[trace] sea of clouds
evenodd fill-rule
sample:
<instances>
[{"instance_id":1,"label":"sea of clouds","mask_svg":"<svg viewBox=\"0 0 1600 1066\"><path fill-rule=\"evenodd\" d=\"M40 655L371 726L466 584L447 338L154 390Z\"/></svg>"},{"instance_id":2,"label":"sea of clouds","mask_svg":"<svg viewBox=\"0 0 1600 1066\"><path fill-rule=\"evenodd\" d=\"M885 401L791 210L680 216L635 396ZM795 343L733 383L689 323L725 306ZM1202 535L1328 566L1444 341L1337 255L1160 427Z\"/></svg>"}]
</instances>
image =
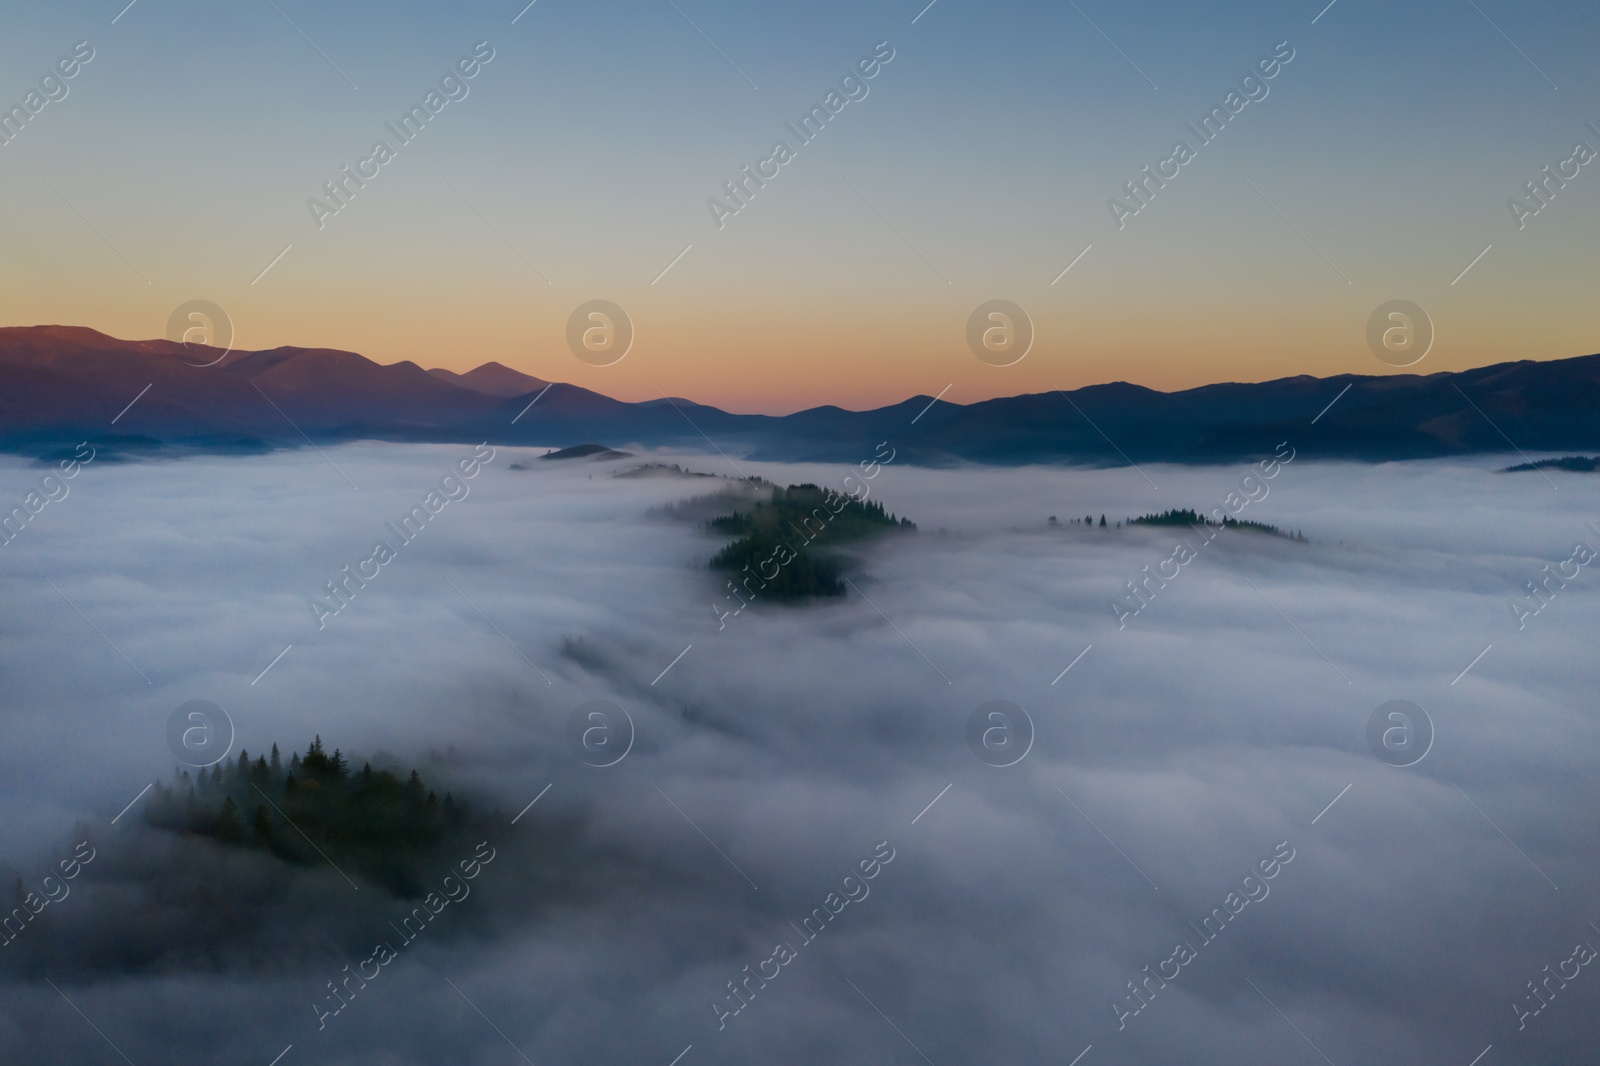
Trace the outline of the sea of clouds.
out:
<instances>
[{"instance_id":1,"label":"sea of clouds","mask_svg":"<svg viewBox=\"0 0 1600 1066\"><path fill-rule=\"evenodd\" d=\"M30 888L86 839L98 852L57 901L0 958L0 1059L11 1062L234 1064L639 1063L875 1063L1098 1062L1450 1064L1575 1060L1592 1053L1600 973L1540 985L1600 924L1595 638L1600 608L1587 567L1520 628L1509 604L1582 541L1599 547L1593 476L1494 473L1510 459L1349 466L1296 457L1241 516L1304 531L1309 544L1226 530L1121 627L1110 603L1192 531L1113 527L1120 518L1173 507L1217 508L1249 467L923 469L891 463L869 482L873 496L920 529L858 548L851 595L820 605L751 608L719 628L720 581L703 568L719 541L651 510L720 486L706 478L611 476L632 463L539 462L536 451L501 448L409 545L384 527L434 489L469 447L355 444L263 456L92 463L0 553L6 593L0 613L0 861ZM175 767L165 728L176 706L211 699L232 716L237 747L303 749L314 733L358 759L393 759L513 816L467 899L453 905L322 1029L313 1006L407 908L328 869L285 875L248 856L152 835L124 805ZM566 741L572 710L597 698L626 709L637 733L626 759L605 769L582 763ZM1023 707L1037 732L1026 758L1003 769L979 761L965 739L974 709L997 698ZM1437 733L1426 759L1395 768L1368 749L1368 717L1392 698L1421 705ZM308 602L384 539L397 556L322 625ZM851 468L739 462L744 475L840 487ZM796 952L734 1017L713 1007L786 942ZM0 460L0 503L22 501L42 468ZM1258 895L1208 944L1194 927L1235 892ZM855 896L810 943L791 924L849 891ZM1183 941L1198 950L1175 978L1132 992ZM1295 853L1259 891L1240 884L1283 842ZM895 855L871 880L840 887L884 841ZM719 456L656 455L701 471L738 477ZM1105 512L1113 529L1046 524Z\"/></svg>"}]
</instances>

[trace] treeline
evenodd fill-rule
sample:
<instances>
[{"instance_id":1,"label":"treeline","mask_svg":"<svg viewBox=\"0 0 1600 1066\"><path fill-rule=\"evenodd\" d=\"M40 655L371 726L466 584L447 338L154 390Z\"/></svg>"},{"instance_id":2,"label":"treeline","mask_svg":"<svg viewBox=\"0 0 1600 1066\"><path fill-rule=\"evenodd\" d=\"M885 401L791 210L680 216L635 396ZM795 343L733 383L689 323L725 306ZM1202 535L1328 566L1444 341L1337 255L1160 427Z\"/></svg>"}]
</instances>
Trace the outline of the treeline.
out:
<instances>
[{"instance_id":1,"label":"treeline","mask_svg":"<svg viewBox=\"0 0 1600 1066\"><path fill-rule=\"evenodd\" d=\"M464 840L475 828L469 807L447 791L442 799L412 770L406 779L367 764L355 772L339 749L326 754L319 735L304 753L283 762L278 747L252 761L247 750L204 771L177 770L172 785L157 784L144 810L144 821L155 828L216 840L222 844L269 853L285 862L308 866L331 861L343 872L363 875L403 897L422 894L421 871L443 844Z\"/></svg>"},{"instance_id":2,"label":"treeline","mask_svg":"<svg viewBox=\"0 0 1600 1066\"><path fill-rule=\"evenodd\" d=\"M1197 526L1206 521L1214 528L1215 524L1191 509L1172 509L1158 514L1150 514L1126 520L1128 525L1171 526ZM1308 542L1301 531L1287 532L1274 525L1248 520L1241 520L1225 515L1222 521L1223 528L1262 533L1282 537L1301 543Z\"/></svg>"},{"instance_id":3,"label":"treeline","mask_svg":"<svg viewBox=\"0 0 1600 1066\"><path fill-rule=\"evenodd\" d=\"M738 538L713 555L708 565L711 569L747 573L745 588L783 603L805 598L844 595L841 561L823 549L895 530L914 531L917 527L908 519L896 517L875 500L862 502L808 483L774 488L769 498L706 522L708 532ZM752 579L760 584L758 588L747 583Z\"/></svg>"},{"instance_id":4,"label":"treeline","mask_svg":"<svg viewBox=\"0 0 1600 1066\"><path fill-rule=\"evenodd\" d=\"M691 497L682 497L678 501L648 508L646 517L702 523L731 507L735 507L750 497L752 485L759 491L772 484L757 476L745 481L723 483L715 492L699 494ZM717 477L713 475L695 474L696 477ZM643 471L645 467L634 468Z\"/></svg>"},{"instance_id":5,"label":"treeline","mask_svg":"<svg viewBox=\"0 0 1600 1066\"><path fill-rule=\"evenodd\" d=\"M1600 456L1593 457L1577 456L1566 456L1561 458L1539 460L1507 467L1501 472L1529 472L1547 469L1555 469L1571 472L1595 472L1600 469Z\"/></svg>"}]
</instances>

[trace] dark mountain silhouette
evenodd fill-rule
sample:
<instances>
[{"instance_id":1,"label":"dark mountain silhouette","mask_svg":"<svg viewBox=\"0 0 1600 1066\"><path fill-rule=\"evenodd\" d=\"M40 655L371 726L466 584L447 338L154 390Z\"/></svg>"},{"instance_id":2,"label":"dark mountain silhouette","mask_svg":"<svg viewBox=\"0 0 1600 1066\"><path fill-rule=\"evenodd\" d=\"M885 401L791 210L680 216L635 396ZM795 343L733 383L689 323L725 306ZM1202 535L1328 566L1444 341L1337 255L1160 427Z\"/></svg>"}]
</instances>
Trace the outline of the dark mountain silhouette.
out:
<instances>
[{"instance_id":1,"label":"dark mountain silhouette","mask_svg":"<svg viewBox=\"0 0 1600 1066\"><path fill-rule=\"evenodd\" d=\"M605 461L631 457L632 453L616 450L600 444L587 443L549 452L540 457L540 459L558 461L585 458L589 458Z\"/></svg>"},{"instance_id":2,"label":"dark mountain silhouette","mask_svg":"<svg viewBox=\"0 0 1600 1066\"><path fill-rule=\"evenodd\" d=\"M469 390L500 397L514 397L542 390L549 382L511 369L496 361L492 361L481 365L463 375L444 369L429 369L428 373L441 380Z\"/></svg>"},{"instance_id":3,"label":"dark mountain silhouette","mask_svg":"<svg viewBox=\"0 0 1600 1066\"><path fill-rule=\"evenodd\" d=\"M1257 456L1285 439L1321 458L1382 461L1514 450L1567 452L1600 451L1600 356L1506 363L1454 373L1285 378L1261 383L1227 383L1166 394L1120 381L1061 393L1020 395L960 405L921 395L884 408L856 412L828 405L785 416L741 415L679 399L627 403L569 384L551 384L490 363L465 375L428 371L409 361L383 366L352 352L291 347L227 353L165 341L123 341L78 326L0 327L0 449L38 455L86 440L115 448L257 449L359 439L540 445L591 440L712 451L772 460L856 461L889 440L902 463L1032 463L1219 462Z\"/></svg>"}]
</instances>

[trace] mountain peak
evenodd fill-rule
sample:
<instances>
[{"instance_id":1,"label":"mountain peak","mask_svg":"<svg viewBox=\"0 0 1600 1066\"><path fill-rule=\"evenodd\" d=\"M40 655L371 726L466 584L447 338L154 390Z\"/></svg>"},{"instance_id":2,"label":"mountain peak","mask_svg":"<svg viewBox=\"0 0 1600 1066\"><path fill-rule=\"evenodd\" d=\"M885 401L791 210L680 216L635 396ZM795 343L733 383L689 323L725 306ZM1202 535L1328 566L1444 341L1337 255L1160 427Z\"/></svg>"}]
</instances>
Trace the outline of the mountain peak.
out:
<instances>
[{"instance_id":1,"label":"mountain peak","mask_svg":"<svg viewBox=\"0 0 1600 1066\"><path fill-rule=\"evenodd\" d=\"M1168 394L1126 382L957 404L921 395L877 410L853 411L830 404L783 416L735 414L683 398L622 402L571 384L555 385L492 361L463 374L406 363L379 364L355 352L286 346L263 351L238 350L224 363L197 365L191 350L167 340L121 341L84 326L0 327L0 450L35 452L95 436L132 435L156 445L215 440L291 444L362 439L547 444L554 440L607 441L643 447L687 447L774 460L857 461L878 442L903 442L908 462L1233 462L1254 456L1294 433L1323 458L1385 461L1505 450L1507 436L1529 451L1571 454L1599 449L1600 355L1508 363L1429 375L1352 375L1210 385Z\"/></svg>"},{"instance_id":2,"label":"mountain peak","mask_svg":"<svg viewBox=\"0 0 1600 1066\"><path fill-rule=\"evenodd\" d=\"M58 324L41 324L32 326L18 326L0 327L0 342L9 348L60 348L64 346L96 351L131 350L148 353L158 352L165 353L172 351L177 346L173 342L165 340L149 340L133 341L116 338L89 327Z\"/></svg>"},{"instance_id":3,"label":"mountain peak","mask_svg":"<svg viewBox=\"0 0 1600 1066\"><path fill-rule=\"evenodd\" d=\"M550 383L539 378L519 372L496 361L490 361L462 374L440 368L431 369L426 372L438 379L459 387L483 394L505 398L520 396L543 389Z\"/></svg>"}]
</instances>

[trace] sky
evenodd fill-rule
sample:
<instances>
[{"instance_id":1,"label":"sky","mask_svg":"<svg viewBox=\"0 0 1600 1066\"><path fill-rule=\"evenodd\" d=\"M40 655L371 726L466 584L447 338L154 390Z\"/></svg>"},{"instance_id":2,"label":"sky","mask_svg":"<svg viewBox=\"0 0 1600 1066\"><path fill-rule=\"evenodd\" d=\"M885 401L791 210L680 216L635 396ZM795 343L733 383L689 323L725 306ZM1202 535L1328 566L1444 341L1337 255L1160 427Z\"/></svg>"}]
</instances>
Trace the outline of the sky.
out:
<instances>
[{"instance_id":1,"label":"sky","mask_svg":"<svg viewBox=\"0 0 1600 1066\"><path fill-rule=\"evenodd\" d=\"M1240 517L1306 530L1308 544L1231 530L1202 545L1193 530L1114 527L1156 506L1220 502L1253 467L1145 467L1158 491L1131 470L879 468L871 496L920 528L859 549L851 596L805 607L759 606L719 619L719 582L701 566L720 541L658 509L729 479L607 477L619 464L518 462L538 450L498 449L456 498L323 628L307 603L470 448L362 443L260 456L87 464L2 552L12 609L1 618L0 873L32 883L86 840L93 862L0 956L0 1057L19 1062L313 1063L715 1063L1072 1061L1094 1064L1472 1063L1582 1061L1592 1050L1599 983L1588 966L1520 1028L1512 1006L1597 933L1592 639L1599 611L1587 565L1520 628L1509 606L1526 582L1595 537L1581 475L1496 474L1506 457L1375 465L1318 462L1307 445L1278 467ZM353 759L419 766L427 780L524 818L488 843L497 857L434 925L322 1029L311 1007L404 909L370 884L354 890L330 867L291 868L144 827L139 797L174 767L164 726L177 705L207 698L231 716L238 748L302 750L314 732ZM636 742L615 766L585 765L564 737L571 713L598 698L629 712ZM1409 699L1432 721L1433 746L1412 766L1380 762L1365 735L1376 709ZM995 699L1029 714L1035 742L1013 766L983 763L965 739L972 715ZM883 844L894 856L813 944L789 928L816 907ZM1109 605L1182 539L1199 549L1124 627ZM711 1005L782 942L799 955L725 1025ZM1131 1018L1113 1008L1182 941L1197 954ZM838 486L846 468L749 463L750 475ZM1238 887L1254 897L1212 942L1193 929ZM0 460L0 491L15 499L40 479L36 465ZM1048 526L1048 517L1104 512L1112 527ZM722 473L717 456L650 456ZM1243 879L1272 855L1289 855L1265 881Z\"/></svg>"},{"instance_id":2,"label":"sky","mask_svg":"<svg viewBox=\"0 0 1600 1066\"><path fill-rule=\"evenodd\" d=\"M1175 3L902 2L737 4L718 0L358 3L65 0L8 9L0 39L0 105L17 106L80 40L94 52L0 150L5 256L0 323L85 325L128 339L164 336L174 308L201 298L226 310L239 348L332 347L461 371L489 360L633 401L678 394L738 411L786 412L827 402L860 409L942 391L955 402L1119 380L1170 390L1217 381L1395 371L1368 348L1366 322L1382 303L1405 298L1426 310L1437 335L1420 372L1594 352L1597 170L1587 164L1520 227L1506 202L1584 141L1600 150L1595 7L1572 0L1527 7L1497 0ZM620 363L593 367L568 350L568 318L595 298L623 307L636 341ZM1023 308L1035 340L1020 362L991 366L968 348L968 319L997 298ZM1208 145L1188 130L1278 47L1293 55ZM481 41L489 56L408 144L387 131ZM891 56L808 144L787 130L876 48ZM1199 149L1137 212L1119 216L1108 203L1182 141ZM795 154L732 215L707 206L745 166L759 166L782 139ZM395 154L333 214L307 204L383 139Z\"/></svg>"}]
</instances>

